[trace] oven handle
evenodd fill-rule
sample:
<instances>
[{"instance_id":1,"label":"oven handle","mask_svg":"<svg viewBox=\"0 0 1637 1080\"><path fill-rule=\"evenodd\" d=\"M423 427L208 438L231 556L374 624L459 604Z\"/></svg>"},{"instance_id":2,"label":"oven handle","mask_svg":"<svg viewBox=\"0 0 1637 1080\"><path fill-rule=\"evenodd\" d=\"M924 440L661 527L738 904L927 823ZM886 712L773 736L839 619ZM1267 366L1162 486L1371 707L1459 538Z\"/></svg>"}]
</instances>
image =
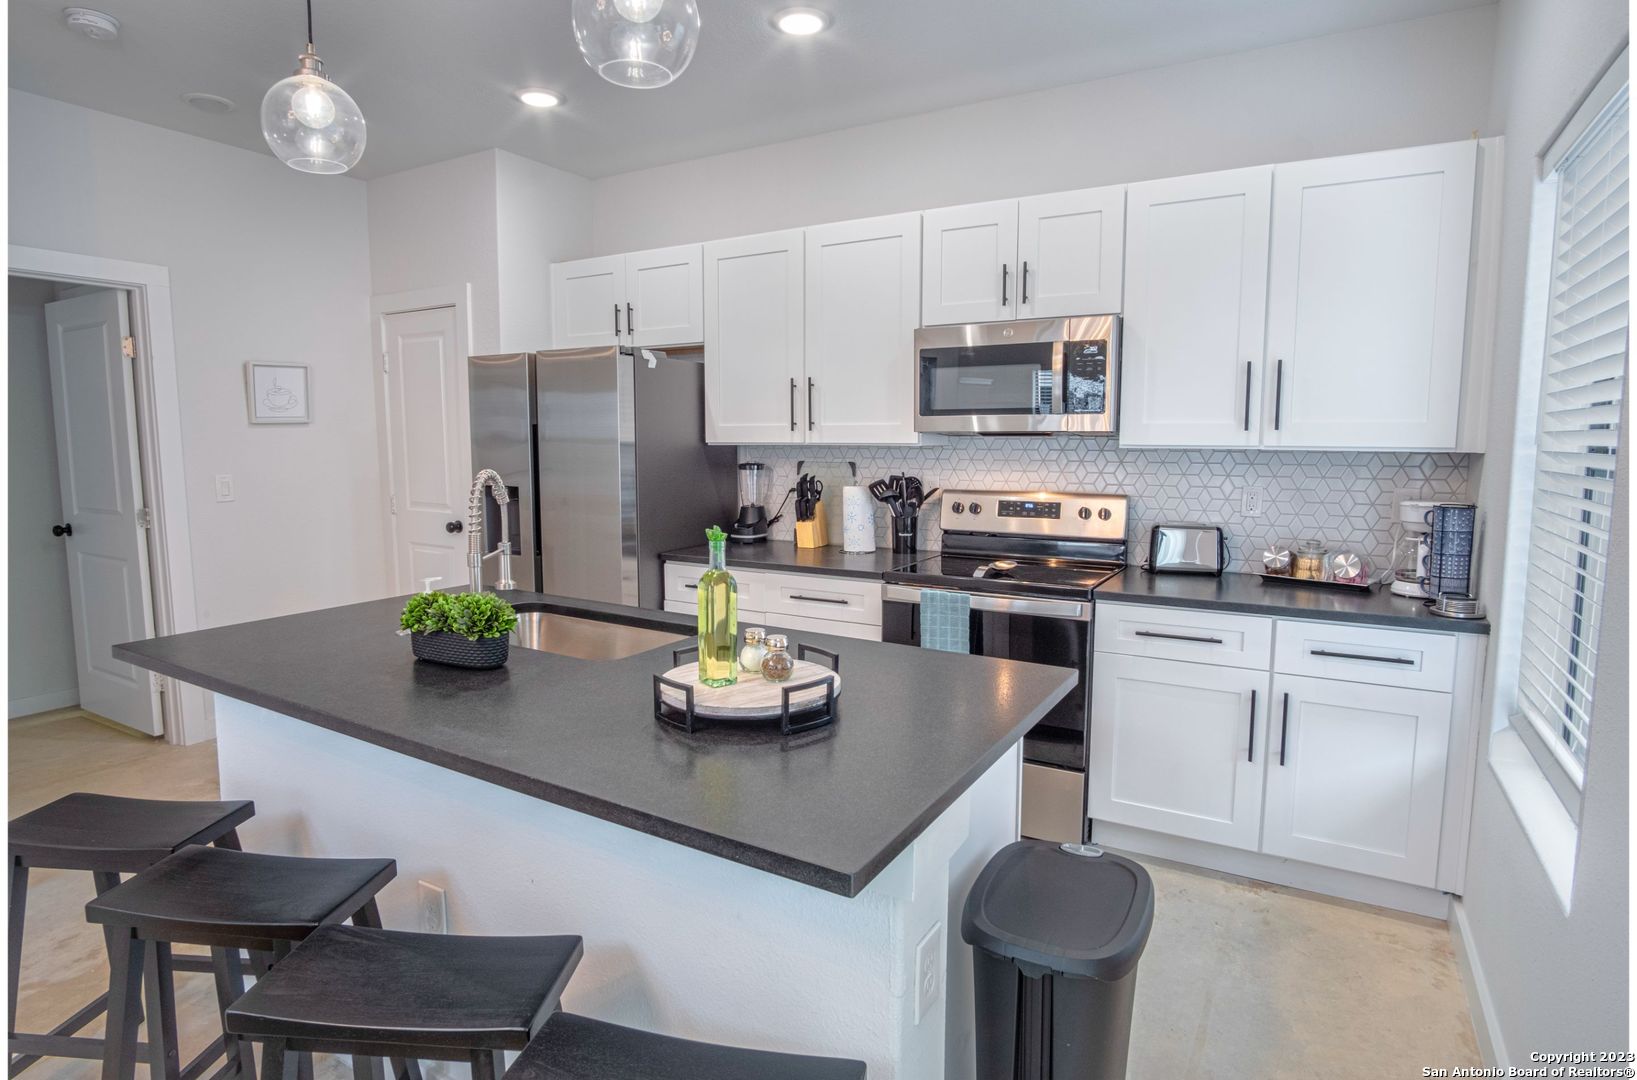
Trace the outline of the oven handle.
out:
<instances>
[{"instance_id":1,"label":"oven handle","mask_svg":"<svg viewBox=\"0 0 1637 1080\"><path fill-rule=\"evenodd\" d=\"M1079 602L1015 597L976 593L968 593L972 609L978 611L1057 618L1086 622L1091 621L1090 604ZM900 585L890 584L885 586L883 597L886 602L920 604L921 589Z\"/></svg>"}]
</instances>

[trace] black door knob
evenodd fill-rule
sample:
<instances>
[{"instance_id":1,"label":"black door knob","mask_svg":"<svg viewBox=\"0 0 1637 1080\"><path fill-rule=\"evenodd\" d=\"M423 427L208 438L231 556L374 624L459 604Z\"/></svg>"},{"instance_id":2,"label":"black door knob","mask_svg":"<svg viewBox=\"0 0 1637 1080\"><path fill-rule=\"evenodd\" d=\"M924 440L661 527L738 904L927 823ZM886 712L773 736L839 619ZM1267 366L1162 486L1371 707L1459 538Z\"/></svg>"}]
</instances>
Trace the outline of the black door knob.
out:
<instances>
[{"instance_id":1,"label":"black door knob","mask_svg":"<svg viewBox=\"0 0 1637 1080\"><path fill-rule=\"evenodd\" d=\"M72 536L73 532L71 524L66 523L61 525L53 525L52 530L53 536L58 537Z\"/></svg>"},{"instance_id":2,"label":"black door knob","mask_svg":"<svg viewBox=\"0 0 1637 1080\"><path fill-rule=\"evenodd\" d=\"M451 520L446 523L445 527L447 532L453 534L463 532L463 525L461 521L457 520Z\"/></svg>"}]
</instances>

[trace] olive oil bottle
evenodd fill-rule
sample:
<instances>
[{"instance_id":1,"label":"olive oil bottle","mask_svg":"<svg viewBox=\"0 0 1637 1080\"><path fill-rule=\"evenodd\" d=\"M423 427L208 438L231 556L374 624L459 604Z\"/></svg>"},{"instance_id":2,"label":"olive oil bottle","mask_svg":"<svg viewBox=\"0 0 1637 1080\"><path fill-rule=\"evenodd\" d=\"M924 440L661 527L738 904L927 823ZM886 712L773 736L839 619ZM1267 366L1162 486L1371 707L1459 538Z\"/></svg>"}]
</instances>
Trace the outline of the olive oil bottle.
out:
<instances>
[{"instance_id":1,"label":"olive oil bottle","mask_svg":"<svg viewBox=\"0 0 1637 1080\"><path fill-rule=\"evenodd\" d=\"M734 684L737 680L738 629L737 624L737 584L725 565L725 532L715 525L706 531L709 544L709 566L698 582L698 661L699 681L708 686L717 687Z\"/></svg>"}]
</instances>

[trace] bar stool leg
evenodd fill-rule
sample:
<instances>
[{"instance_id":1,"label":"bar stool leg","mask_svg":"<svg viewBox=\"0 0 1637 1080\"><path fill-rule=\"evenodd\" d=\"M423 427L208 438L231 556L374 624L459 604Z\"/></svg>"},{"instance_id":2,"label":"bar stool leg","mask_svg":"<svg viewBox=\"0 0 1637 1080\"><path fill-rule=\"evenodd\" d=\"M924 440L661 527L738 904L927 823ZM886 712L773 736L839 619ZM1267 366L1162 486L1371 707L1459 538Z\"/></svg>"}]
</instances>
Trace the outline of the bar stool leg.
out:
<instances>
[{"instance_id":1,"label":"bar stool leg","mask_svg":"<svg viewBox=\"0 0 1637 1080\"><path fill-rule=\"evenodd\" d=\"M472 1076L473 1080L497 1080L504 1071L504 1065L502 1053L496 1050L477 1050L471 1054Z\"/></svg>"},{"instance_id":2,"label":"bar stool leg","mask_svg":"<svg viewBox=\"0 0 1637 1080\"><path fill-rule=\"evenodd\" d=\"M288 1052L285 1039L269 1039L263 1043L262 1072L262 1080L296 1080L296 1063L294 1058L298 1056Z\"/></svg>"},{"instance_id":3,"label":"bar stool leg","mask_svg":"<svg viewBox=\"0 0 1637 1080\"><path fill-rule=\"evenodd\" d=\"M179 1080L181 1068L179 1054L174 995L174 971L170 943L161 941L145 942L145 974L148 1005L148 1040L151 1080Z\"/></svg>"},{"instance_id":4,"label":"bar stool leg","mask_svg":"<svg viewBox=\"0 0 1637 1080\"><path fill-rule=\"evenodd\" d=\"M256 1074L253 1044L248 1040L225 1033L225 1012L245 991L242 964L239 949L211 949L219 1011L224 1023L224 1052L228 1061L236 1063L236 1071L241 1080L255 1080Z\"/></svg>"},{"instance_id":5,"label":"bar stool leg","mask_svg":"<svg viewBox=\"0 0 1637 1080\"><path fill-rule=\"evenodd\" d=\"M137 1028L141 1022L141 1000L145 946L131 931L125 931L110 950L110 982L102 1076L104 1080L134 1080L137 1055Z\"/></svg>"},{"instance_id":6,"label":"bar stool leg","mask_svg":"<svg viewBox=\"0 0 1637 1080\"><path fill-rule=\"evenodd\" d=\"M26 900L29 870L18 857L12 857L11 862L9 888L9 911L8 968L9 972L8 1035L16 1032L19 983L22 945L26 908Z\"/></svg>"}]
</instances>

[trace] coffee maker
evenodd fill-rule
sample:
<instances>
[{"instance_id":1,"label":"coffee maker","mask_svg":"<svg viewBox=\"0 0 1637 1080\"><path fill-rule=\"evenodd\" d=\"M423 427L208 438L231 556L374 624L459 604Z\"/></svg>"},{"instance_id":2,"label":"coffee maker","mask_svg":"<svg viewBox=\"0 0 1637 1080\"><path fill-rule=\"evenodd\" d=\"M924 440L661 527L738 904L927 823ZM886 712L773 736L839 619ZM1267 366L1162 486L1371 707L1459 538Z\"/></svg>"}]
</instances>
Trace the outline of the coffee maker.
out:
<instances>
[{"instance_id":1,"label":"coffee maker","mask_svg":"<svg viewBox=\"0 0 1637 1080\"><path fill-rule=\"evenodd\" d=\"M1390 590L1395 595L1423 600L1428 594L1421 584L1427 573L1430 553L1431 515L1438 502L1430 500L1401 500L1398 509L1398 522L1400 534L1395 544L1391 559Z\"/></svg>"},{"instance_id":2,"label":"coffee maker","mask_svg":"<svg viewBox=\"0 0 1637 1080\"><path fill-rule=\"evenodd\" d=\"M743 462L738 465L738 492L740 506L738 516L728 532L730 541L743 544L765 542L768 538L768 532L770 524L764 502L769 478L767 466L759 462Z\"/></svg>"}]
</instances>

